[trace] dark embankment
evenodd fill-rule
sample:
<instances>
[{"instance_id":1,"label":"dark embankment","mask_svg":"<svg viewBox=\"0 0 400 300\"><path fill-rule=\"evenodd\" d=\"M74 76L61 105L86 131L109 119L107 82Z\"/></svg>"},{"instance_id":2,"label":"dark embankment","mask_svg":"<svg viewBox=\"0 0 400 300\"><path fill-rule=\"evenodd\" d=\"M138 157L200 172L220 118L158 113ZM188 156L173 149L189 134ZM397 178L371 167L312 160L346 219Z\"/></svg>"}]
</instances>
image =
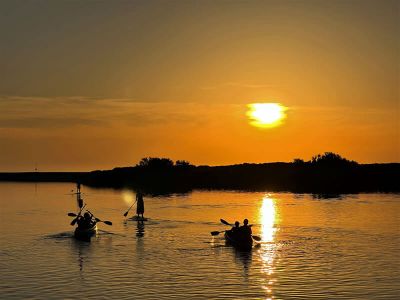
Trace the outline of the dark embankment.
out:
<instances>
[{"instance_id":1,"label":"dark embankment","mask_svg":"<svg viewBox=\"0 0 400 300\"><path fill-rule=\"evenodd\" d=\"M349 161L333 153L327 153L319 155L307 162L297 159L292 163L245 164L226 166L194 166L184 161L179 161L175 163L169 159L159 158L146 158L134 167L116 168L112 170L96 171L85 173L0 173L0 181L36 181L59 182L74 182L79 181L84 184L95 187L125 188L140 189L146 192L155 193L188 192L194 189L218 189L287 191L302 193L318 193L331 194L373 192L400 192L400 163L380 164L359 164L353 161Z\"/></svg>"},{"instance_id":2,"label":"dark embankment","mask_svg":"<svg viewBox=\"0 0 400 300\"><path fill-rule=\"evenodd\" d=\"M400 174L400 164L384 164L360 165L349 168L333 168L327 167L321 168L310 166L297 166L292 163L271 163L269 164L248 164L218 167L210 167L204 166L184 168L173 168L162 170L142 170L136 167L115 169L110 171L99 171L91 172L84 182L89 185L103 187L107 186L118 188L129 186L133 188L141 188L147 191L184 192L194 189L219 189L288 191L303 193L348 193L371 192L400 192L399 184L396 180Z\"/></svg>"}]
</instances>

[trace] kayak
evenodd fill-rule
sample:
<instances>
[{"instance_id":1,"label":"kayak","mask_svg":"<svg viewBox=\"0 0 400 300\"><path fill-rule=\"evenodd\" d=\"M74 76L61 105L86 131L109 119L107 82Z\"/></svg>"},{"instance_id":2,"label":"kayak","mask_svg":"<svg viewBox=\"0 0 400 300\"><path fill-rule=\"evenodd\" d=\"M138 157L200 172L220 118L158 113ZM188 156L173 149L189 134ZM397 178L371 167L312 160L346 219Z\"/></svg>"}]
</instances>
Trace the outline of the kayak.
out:
<instances>
[{"instance_id":1,"label":"kayak","mask_svg":"<svg viewBox=\"0 0 400 300\"><path fill-rule=\"evenodd\" d=\"M79 240L86 241L90 242L91 238L91 237L95 235L97 231L97 224L95 223L93 223L92 227L86 228L82 228L78 227L76 228L74 233L74 237Z\"/></svg>"},{"instance_id":2,"label":"kayak","mask_svg":"<svg viewBox=\"0 0 400 300\"><path fill-rule=\"evenodd\" d=\"M241 237L229 230L225 231L225 239L227 244L230 245L231 245L240 250L251 250L253 245L253 240L251 236L247 237Z\"/></svg>"}]
</instances>

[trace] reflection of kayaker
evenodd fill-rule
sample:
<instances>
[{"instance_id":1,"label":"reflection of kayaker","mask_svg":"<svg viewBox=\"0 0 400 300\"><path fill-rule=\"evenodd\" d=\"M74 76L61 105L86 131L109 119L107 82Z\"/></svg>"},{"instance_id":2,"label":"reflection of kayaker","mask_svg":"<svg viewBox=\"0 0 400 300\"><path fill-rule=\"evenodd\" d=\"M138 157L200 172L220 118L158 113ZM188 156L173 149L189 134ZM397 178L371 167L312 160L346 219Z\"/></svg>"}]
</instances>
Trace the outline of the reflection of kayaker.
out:
<instances>
[{"instance_id":1,"label":"reflection of kayaker","mask_svg":"<svg viewBox=\"0 0 400 300\"><path fill-rule=\"evenodd\" d=\"M144 219L144 215L143 217L144 211L144 205L143 194L141 192L137 192L136 196L137 206L137 217L139 220L139 215L141 215L142 219Z\"/></svg>"}]
</instances>

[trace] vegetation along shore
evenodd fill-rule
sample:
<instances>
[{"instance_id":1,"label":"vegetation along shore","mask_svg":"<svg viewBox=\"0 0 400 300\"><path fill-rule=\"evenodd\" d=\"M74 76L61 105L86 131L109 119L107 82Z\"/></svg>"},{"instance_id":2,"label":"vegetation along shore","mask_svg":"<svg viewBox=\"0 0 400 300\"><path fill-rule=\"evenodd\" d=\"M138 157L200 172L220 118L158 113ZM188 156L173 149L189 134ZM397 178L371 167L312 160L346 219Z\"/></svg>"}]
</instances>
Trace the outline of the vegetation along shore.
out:
<instances>
[{"instance_id":1,"label":"vegetation along shore","mask_svg":"<svg viewBox=\"0 0 400 300\"><path fill-rule=\"evenodd\" d=\"M51 182L80 182L86 185L96 187L141 189L146 192L155 193L189 192L194 189L264 190L275 191L287 191L299 193L316 193L327 194L373 192L400 192L400 163L387 163L361 164L346 159L337 154L331 152L327 152L321 155L317 155L307 162L297 158L292 162L256 163L248 163L224 166L195 166L186 161L180 160L175 162L167 158L143 158L137 165L130 167L121 167L110 170L99 170L88 172L40 172L0 173L0 181Z\"/></svg>"}]
</instances>

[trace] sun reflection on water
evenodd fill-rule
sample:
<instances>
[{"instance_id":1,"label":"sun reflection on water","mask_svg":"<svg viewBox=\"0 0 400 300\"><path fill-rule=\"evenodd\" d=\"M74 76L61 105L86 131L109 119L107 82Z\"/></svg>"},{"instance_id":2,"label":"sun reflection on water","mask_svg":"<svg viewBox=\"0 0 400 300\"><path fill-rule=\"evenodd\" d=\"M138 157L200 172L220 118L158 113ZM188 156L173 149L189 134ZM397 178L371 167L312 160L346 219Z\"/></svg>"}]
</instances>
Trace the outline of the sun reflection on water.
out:
<instances>
[{"instance_id":1,"label":"sun reflection on water","mask_svg":"<svg viewBox=\"0 0 400 300\"><path fill-rule=\"evenodd\" d=\"M276 232L275 224L277 216L275 205L275 200L268 195L264 195L262 202L262 205L260 209L261 231L262 239L265 243L262 248L261 254L262 264L262 268L261 270L264 274L265 282L263 288L267 295L268 299L273 299L273 285L276 280L274 276L276 249L276 243L274 243L275 236Z\"/></svg>"},{"instance_id":2,"label":"sun reflection on water","mask_svg":"<svg viewBox=\"0 0 400 300\"><path fill-rule=\"evenodd\" d=\"M262 240L267 242L271 242L274 240L274 236L276 231L276 228L274 228L275 222L276 213L274 200L267 195L263 198L262 206L260 211L261 215L261 220Z\"/></svg>"}]
</instances>

